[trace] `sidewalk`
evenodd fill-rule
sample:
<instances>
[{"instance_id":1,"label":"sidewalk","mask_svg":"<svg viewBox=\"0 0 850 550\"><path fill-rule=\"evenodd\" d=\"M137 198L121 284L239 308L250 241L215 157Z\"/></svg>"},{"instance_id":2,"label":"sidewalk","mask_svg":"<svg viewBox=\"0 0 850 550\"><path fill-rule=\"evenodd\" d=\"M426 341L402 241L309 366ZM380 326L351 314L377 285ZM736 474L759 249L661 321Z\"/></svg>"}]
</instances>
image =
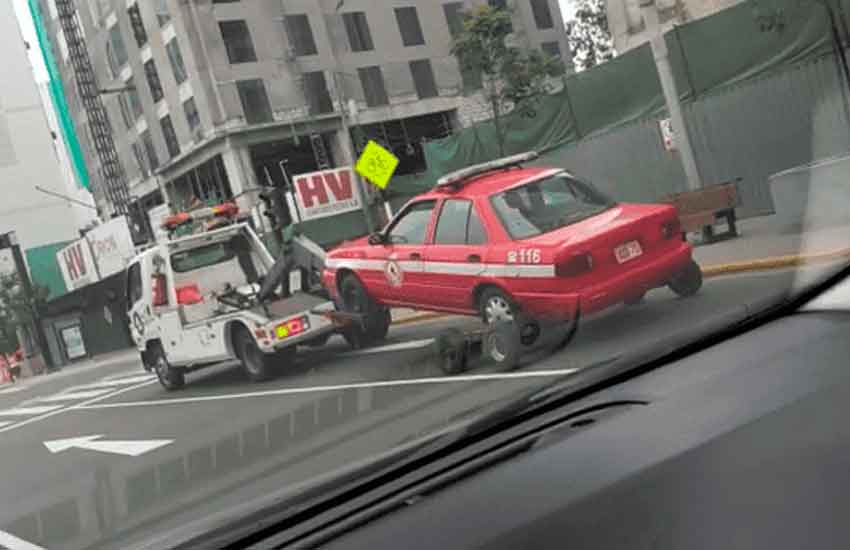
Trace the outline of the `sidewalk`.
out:
<instances>
[{"instance_id":1,"label":"sidewalk","mask_svg":"<svg viewBox=\"0 0 850 550\"><path fill-rule=\"evenodd\" d=\"M104 367L139 362L139 352L133 348L126 350L122 350L101 355L91 359L87 359L71 365L64 366L59 371L22 378L16 384L9 383L0 385L0 392L9 390L17 387L19 392L49 383L60 383L65 379L100 370Z\"/></svg>"},{"instance_id":2,"label":"sidewalk","mask_svg":"<svg viewBox=\"0 0 850 550\"><path fill-rule=\"evenodd\" d=\"M739 221L738 225L740 237L711 244L697 245L694 249L694 258L702 267L705 275L709 276L734 272L774 269L822 261L834 261L845 257L850 259L850 225L831 227L816 229L803 233L800 228L795 229L784 226L779 226L772 217L762 217Z\"/></svg>"}]
</instances>

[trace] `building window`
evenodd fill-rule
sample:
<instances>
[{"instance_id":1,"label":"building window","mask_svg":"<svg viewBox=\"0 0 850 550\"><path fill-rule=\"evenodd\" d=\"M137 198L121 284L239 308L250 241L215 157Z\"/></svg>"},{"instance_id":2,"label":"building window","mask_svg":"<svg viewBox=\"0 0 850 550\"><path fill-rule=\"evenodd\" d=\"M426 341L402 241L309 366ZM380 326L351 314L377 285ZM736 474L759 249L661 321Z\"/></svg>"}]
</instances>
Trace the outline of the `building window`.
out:
<instances>
[{"instance_id":1,"label":"building window","mask_svg":"<svg viewBox=\"0 0 850 550\"><path fill-rule=\"evenodd\" d=\"M144 153L141 145L134 141L131 145L133 154L139 171L142 177L146 178L150 175L150 171L147 163L145 160Z\"/></svg>"},{"instance_id":2,"label":"building window","mask_svg":"<svg viewBox=\"0 0 850 550\"><path fill-rule=\"evenodd\" d=\"M107 55L113 75L118 75L123 67L128 61L128 55L126 47L118 25L116 23L109 31L109 37L107 45Z\"/></svg>"},{"instance_id":3,"label":"building window","mask_svg":"<svg viewBox=\"0 0 850 550\"><path fill-rule=\"evenodd\" d=\"M437 88L431 64L429 60L416 60L409 63L410 69L418 97L422 99L434 97L438 95Z\"/></svg>"},{"instance_id":4,"label":"building window","mask_svg":"<svg viewBox=\"0 0 850 550\"><path fill-rule=\"evenodd\" d=\"M169 114L160 119L160 124L163 134L168 152L172 159L180 154L180 146Z\"/></svg>"},{"instance_id":5,"label":"building window","mask_svg":"<svg viewBox=\"0 0 850 550\"><path fill-rule=\"evenodd\" d=\"M358 73L362 86L366 102L369 107L373 107L385 105L389 103L380 66L371 66L358 69Z\"/></svg>"},{"instance_id":6,"label":"building window","mask_svg":"<svg viewBox=\"0 0 850 550\"><path fill-rule=\"evenodd\" d=\"M121 113L121 115L127 129L133 126L136 117L133 115L126 96L125 93L118 93L118 102Z\"/></svg>"},{"instance_id":7,"label":"building window","mask_svg":"<svg viewBox=\"0 0 850 550\"><path fill-rule=\"evenodd\" d=\"M260 123L272 121L273 117L269 100L263 81L260 79L247 80L237 81L237 88L244 112L246 121L250 124Z\"/></svg>"},{"instance_id":8,"label":"building window","mask_svg":"<svg viewBox=\"0 0 850 550\"><path fill-rule=\"evenodd\" d=\"M489 6L495 10L500 10L510 12L510 9L508 5L507 0L488 0ZM514 25L510 24L510 31L513 32L513 26Z\"/></svg>"},{"instance_id":9,"label":"building window","mask_svg":"<svg viewBox=\"0 0 850 550\"><path fill-rule=\"evenodd\" d=\"M444 13L449 31L452 37L455 38L464 31L463 20L463 2L452 2L443 5Z\"/></svg>"},{"instance_id":10,"label":"building window","mask_svg":"<svg viewBox=\"0 0 850 550\"><path fill-rule=\"evenodd\" d=\"M158 23L161 28L163 26L171 20L170 12L168 6L168 0L153 0L154 8Z\"/></svg>"},{"instance_id":11,"label":"building window","mask_svg":"<svg viewBox=\"0 0 850 550\"><path fill-rule=\"evenodd\" d=\"M230 63L234 64L251 62L255 62L257 59L250 33L246 21L243 20L219 21L220 30L227 52Z\"/></svg>"},{"instance_id":12,"label":"building window","mask_svg":"<svg viewBox=\"0 0 850 550\"><path fill-rule=\"evenodd\" d=\"M416 8L414 7L403 7L401 8L395 8L395 14L404 46L411 46L424 45L425 41Z\"/></svg>"},{"instance_id":13,"label":"building window","mask_svg":"<svg viewBox=\"0 0 850 550\"><path fill-rule=\"evenodd\" d=\"M153 142L152 137L149 130L145 130L141 135L141 140L143 144L151 171L155 170L159 165L159 160Z\"/></svg>"},{"instance_id":14,"label":"building window","mask_svg":"<svg viewBox=\"0 0 850 550\"><path fill-rule=\"evenodd\" d=\"M559 73L563 73L565 69L563 64L560 46L556 40L551 42L543 42L540 46L543 53L559 62Z\"/></svg>"},{"instance_id":15,"label":"building window","mask_svg":"<svg viewBox=\"0 0 850 550\"><path fill-rule=\"evenodd\" d=\"M349 41L352 52L372 51L374 46L365 12L350 12L343 14L343 21Z\"/></svg>"},{"instance_id":16,"label":"building window","mask_svg":"<svg viewBox=\"0 0 850 550\"><path fill-rule=\"evenodd\" d=\"M553 20L549 4L549 0L530 0L533 16L538 29L550 29L554 27Z\"/></svg>"},{"instance_id":17,"label":"building window","mask_svg":"<svg viewBox=\"0 0 850 550\"><path fill-rule=\"evenodd\" d=\"M134 79L131 77L125 84L127 89L126 94L127 101L134 120L142 116L143 112L141 101L137 89L136 90Z\"/></svg>"},{"instance_id":18,"label":"building window","mask_svg":"<svg viewBox=\"0 0 850 550\"><path fill-rule=\"evenodd\" d=\"M201 122L200 117L194 98L192 96L182 104L190 131L195 132L200 126Z\"/></svg>"},{"instance_id":19,"label":"building window","mask_svg":"<svg viewBox=\"0 0 850 550\"><path fill-rule=\"evenodd\" d=\"M308 16L303 14L291 15L285 17L285 26L294 55L299 56L307 56L317 54L317 49L310 25Z\"/></svg>"},{"instance_id":20,"label":"building window","mask_svg":"<svg viewBox=\"0 0 850 550\"><path fill-rule=\"evenodd\" d=\"M179 84L183 83L188 77L184 62L177 39L173 38L166 46L166 50L176 82Z\"/></svg>"},{"instance_id":21,"label":"building window","mask_svg":"<svg viewBox=\"0 0 850 550\"><path fill-rule=\"evenodd\" d=\"M144 63L144 69L146 77L150 90L153 102L156 103L162 100L164 96L164 94L160 79L153 58Z\"/></svg>"},{"instance_id":22,"label":"building window","mask_svg":"<svg viewBox=\"0 0 850 550\"><path fill-rule=\"evenodd\" d=\"M148 41L148 38L140 12L138 3L134 3L127 11L132 30L137 44L139 48L143 47Z\"/></svg>"},{"instance_id":23,"label":"building window","mask_svg":"<svg viewBox=\"0 0 850 550\"><path fill-rule=\"evenodd\" d=\"M325 76L323 71L303 73L305 95L307 99L311 114L323 114L333 112L334 109L331 97L327 87Z\"/></svg>"}]
</instances>

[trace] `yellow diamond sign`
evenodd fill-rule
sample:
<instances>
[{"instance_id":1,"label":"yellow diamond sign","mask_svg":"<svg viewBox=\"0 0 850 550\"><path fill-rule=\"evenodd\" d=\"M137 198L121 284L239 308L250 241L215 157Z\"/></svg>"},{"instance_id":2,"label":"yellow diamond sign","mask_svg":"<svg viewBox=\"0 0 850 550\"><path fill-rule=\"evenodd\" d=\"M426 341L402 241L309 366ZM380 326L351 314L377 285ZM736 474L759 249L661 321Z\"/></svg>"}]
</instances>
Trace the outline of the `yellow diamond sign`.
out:
<instances>
[{"instance_id":1,"label":"yellow diamond sign","mask_svg":"<svg viewBox=\"0 0 850 550\"><path fill-rule=\"evenodd\" d=\"M385 189L389 182L396 168L399 163L399 159L393 154L374 141L370 140L367 144L356 164L355 169L357 173L381 189Z\"/></svg>"}]
</instances>

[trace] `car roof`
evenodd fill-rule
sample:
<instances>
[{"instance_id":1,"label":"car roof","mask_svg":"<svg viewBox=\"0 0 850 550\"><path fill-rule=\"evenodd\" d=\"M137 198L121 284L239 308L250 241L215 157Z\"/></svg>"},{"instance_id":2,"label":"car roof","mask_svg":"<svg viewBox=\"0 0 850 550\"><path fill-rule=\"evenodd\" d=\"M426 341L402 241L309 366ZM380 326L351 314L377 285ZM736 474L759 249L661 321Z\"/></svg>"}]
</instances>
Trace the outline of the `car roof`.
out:
<instances>
[{"instance_id":1,"label":"car roof","mask_svg":"<svg viewBox=\"0 0 850 550\"><path fill-rule=\"evenodd\" d=\"M492 195L513 187L521 183L535 180L555 173L562 172L561 168L547 167L524 167L518 168L512 168L498 169L471 177L463 181L463 184L456 187L443 186L437 187L417 197L417 199L434 199L443 198L448 196L469 198Z\"/></svg>"}]
</instances>

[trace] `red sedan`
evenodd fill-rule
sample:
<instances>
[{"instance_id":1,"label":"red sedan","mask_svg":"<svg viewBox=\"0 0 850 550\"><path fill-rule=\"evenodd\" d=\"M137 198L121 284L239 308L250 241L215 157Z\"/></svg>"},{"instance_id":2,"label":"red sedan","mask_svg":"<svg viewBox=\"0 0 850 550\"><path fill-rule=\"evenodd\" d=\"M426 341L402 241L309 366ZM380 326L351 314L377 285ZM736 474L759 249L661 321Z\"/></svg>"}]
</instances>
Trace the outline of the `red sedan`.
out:
<instances>
[{"instance_id":1,"label":"red sedan","mask_svg":"<svg viewBox=\"0 0 850 550\"><path fill-rule=\"evenodd\" d=\"M322 282L346 309L384 311L389 305L480 316L487 322L512 319L519 313L534 320L565 321L621 303L638 301L648 290L667 285L679 296L689 296L701 289L702 272L691 256L691 246L684 240L675 208L665 205L617 203L563 169L521 166L536 155L524 154L473 167L443 177L434 189L411 200L380 233L342 245L329 253ZM383 321L372 331L386 332Z\"/></svg>"}]
</instances>

